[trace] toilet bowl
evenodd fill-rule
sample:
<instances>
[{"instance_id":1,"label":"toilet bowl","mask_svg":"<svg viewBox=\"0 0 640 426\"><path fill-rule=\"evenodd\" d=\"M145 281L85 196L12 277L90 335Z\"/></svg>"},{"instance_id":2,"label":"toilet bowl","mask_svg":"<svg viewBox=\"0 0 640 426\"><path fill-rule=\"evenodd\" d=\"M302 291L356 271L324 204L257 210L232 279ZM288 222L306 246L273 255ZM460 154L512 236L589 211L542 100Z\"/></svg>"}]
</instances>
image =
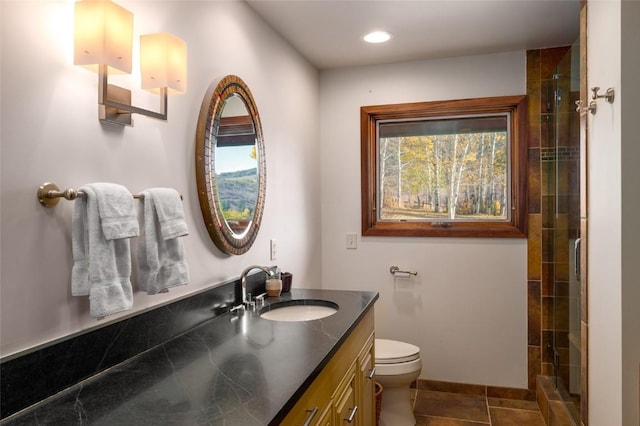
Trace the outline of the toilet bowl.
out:
<instances>
[{"instance_id":1,"label":"toilet bowl","mask_svg":"<svg viewBox=\"0 0 640 426\"><path fill-rule=\"evenodd\" d=\"M380 416L380 426L414 426L416 422L411 401L410 384L419 377L422 367L420 355L420 349L416 346L402 342L384 339L375 339L375 357L376 379L383 387L382 402Z\"/></svg>"}]
</instances>

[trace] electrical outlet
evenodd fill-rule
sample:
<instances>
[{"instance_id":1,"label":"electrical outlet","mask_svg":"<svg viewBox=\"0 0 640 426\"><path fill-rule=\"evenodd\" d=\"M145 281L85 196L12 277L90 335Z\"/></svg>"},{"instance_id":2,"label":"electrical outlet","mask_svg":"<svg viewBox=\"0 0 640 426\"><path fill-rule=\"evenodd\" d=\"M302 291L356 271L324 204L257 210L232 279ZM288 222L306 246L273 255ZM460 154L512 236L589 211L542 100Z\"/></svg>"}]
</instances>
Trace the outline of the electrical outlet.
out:
<instances>
[{"instance_id":1,"label":"electrical outlet","mask_svg":"<svg viewBox=\"0 0 640 426\"><path fill-rule=\"evenodd\" d=\"M273 261L277 260L277 243L276 239L271 239L270 242L270 260Z\"/></svg>"},{"instance_id":2,"label":"electrical outlet","mask_svg":"<svg viewBox=\"0 0 640 426\"><path fill-rule=\"evenodd\" d=\"M346 248L349 249L357 249L357 234L355 233L347 233L346 236Z\"/></svg>"}]
</instances>

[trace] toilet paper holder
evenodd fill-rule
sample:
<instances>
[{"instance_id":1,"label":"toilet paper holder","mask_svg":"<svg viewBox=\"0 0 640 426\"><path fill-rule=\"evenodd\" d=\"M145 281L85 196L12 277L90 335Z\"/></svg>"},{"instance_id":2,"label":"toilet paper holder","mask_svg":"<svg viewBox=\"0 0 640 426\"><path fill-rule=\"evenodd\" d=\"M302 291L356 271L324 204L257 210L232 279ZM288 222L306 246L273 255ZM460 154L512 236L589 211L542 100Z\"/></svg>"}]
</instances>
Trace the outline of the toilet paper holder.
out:
<instances>
[{"instance_id":1,"label":"toilet paper holder","mask_svg":"<svg viewBox=\"0 0 640 426\"><path fill-rule=\"evenodd\" d=\"M389 270L392 275L407 276L414 275L412 276L417 276L417 272L413 271L408 271L402 270L397 266L391 266Z\"/></svg>"}]
</instances>

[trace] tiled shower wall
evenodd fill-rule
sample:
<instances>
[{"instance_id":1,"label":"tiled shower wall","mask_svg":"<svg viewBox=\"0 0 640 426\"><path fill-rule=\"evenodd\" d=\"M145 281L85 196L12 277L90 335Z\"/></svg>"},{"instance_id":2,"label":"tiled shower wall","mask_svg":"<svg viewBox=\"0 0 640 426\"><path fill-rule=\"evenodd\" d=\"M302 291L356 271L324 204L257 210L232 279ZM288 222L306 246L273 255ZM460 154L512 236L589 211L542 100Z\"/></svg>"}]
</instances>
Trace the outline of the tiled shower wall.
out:
<instances>
[{"instance_id":1,"label":"tiled shower wall","mask_svg":"<svg viewBox=\"0 0 640 426\"><path fill-rule=\"evenodd\" d=\"M537 375L554 376L553 351L549 351L555 334L561 367L558 373L568 385L570 366L569 355L571 322L569 313L571 302L569 285L570 277L569 247L579 228L580 210L569 206L579 206L579 129L573 105L579 94L571 90L570 69L556 69L571 47L527 51L527 90L529 106L528 193L529 222L528 252L528 389L535 389ZM563 88L560 106L556 107L553 88L556 84ZM563 61L562 66L570 67L570 61Z\"/></svg>"}]
</instances>

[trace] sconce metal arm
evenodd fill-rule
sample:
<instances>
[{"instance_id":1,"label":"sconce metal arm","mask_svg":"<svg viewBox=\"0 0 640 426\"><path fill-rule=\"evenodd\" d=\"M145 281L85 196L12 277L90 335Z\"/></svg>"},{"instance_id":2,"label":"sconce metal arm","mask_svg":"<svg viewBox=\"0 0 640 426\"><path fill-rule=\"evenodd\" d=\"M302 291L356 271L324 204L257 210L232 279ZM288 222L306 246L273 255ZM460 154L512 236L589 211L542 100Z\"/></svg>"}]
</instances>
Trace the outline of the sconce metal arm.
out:
<instances>
[{"instance_id":1,"label":"sconce metal arm","mask_svg":"<svg viewBox=\"0 0 640 426\"><path fill-rule=\"evenodd\" d=\"M166 121L167 119L167 107L168 103L167 88L160 88L160 112L156 112L131 105L131 91L114 85L108 84L108 72L106 64L99 64L99 91L98 95L99 113L99 117L101 121L120 125L132 125L131 115L135 113Z\"/></svg>"}]
</instances>

